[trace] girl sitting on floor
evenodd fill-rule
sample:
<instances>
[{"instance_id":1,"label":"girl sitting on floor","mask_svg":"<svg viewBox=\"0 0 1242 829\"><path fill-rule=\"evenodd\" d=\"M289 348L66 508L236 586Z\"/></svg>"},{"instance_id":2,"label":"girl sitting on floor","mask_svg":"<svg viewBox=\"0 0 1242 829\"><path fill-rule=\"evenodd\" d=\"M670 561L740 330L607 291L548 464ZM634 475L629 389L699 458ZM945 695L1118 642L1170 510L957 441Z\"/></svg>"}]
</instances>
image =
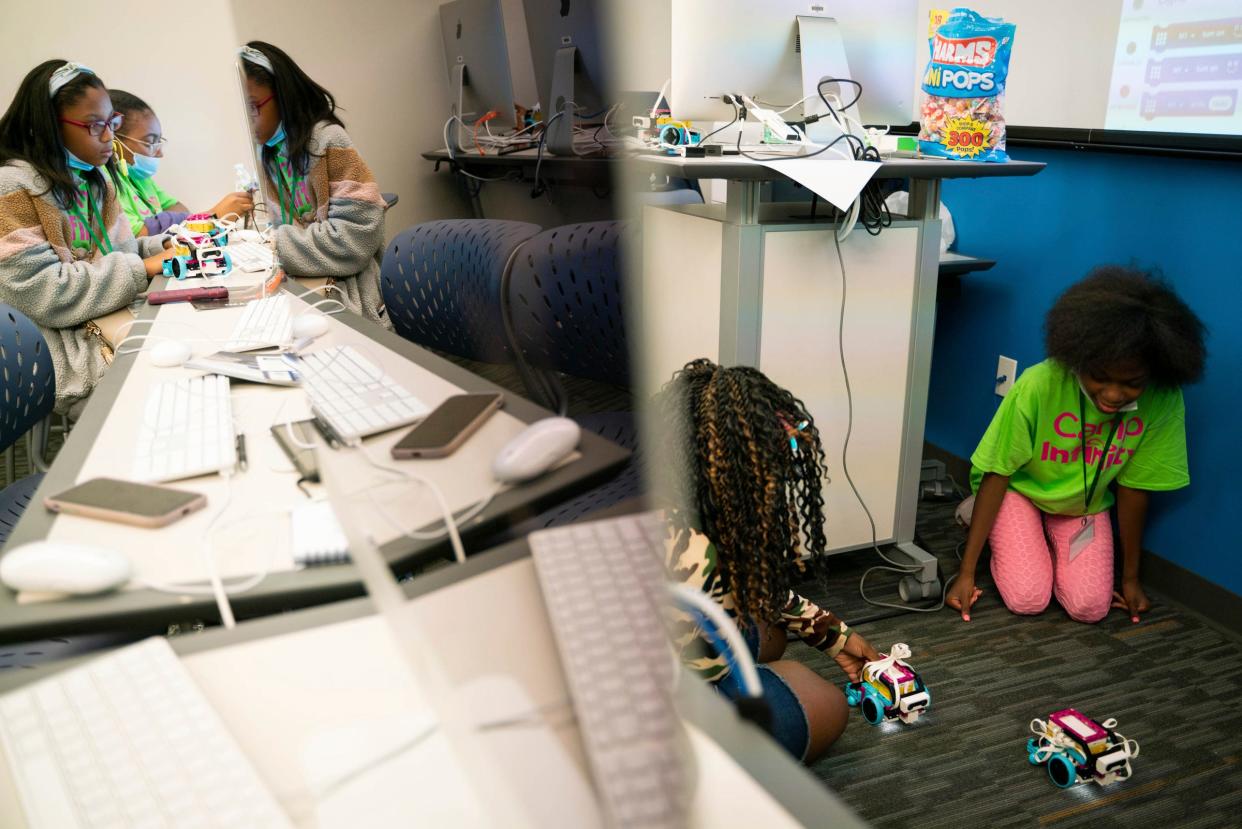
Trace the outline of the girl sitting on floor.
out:
<instances>
[{"instance_id":1,"label":"girl sitting on floor","mask_svg":"<svg viewBox=\"0 0 1242 829\"><path fill-rule=\"evenodd\" d=\"M848 708L841 689L799 662L781 658L790 635L830 655L855 682L864 663L880 657L873 647L835 615L796 593L792 588L801 573L799 558L825 552L823 494L824 460L819 434L803 403L752 367L722 367L707 360L696 360L677 372L657 398L664 429L663 452L670 476L665 486L670 532L668 568L673 579L700 587L736 620L757 663L765 697L772 712L772 735L792 754L809 763L822 755L846 727ZM741 697L740 681L721 656L707 646L697 625L687 617L676 622L673 635L685 662L730 699Z\"/></svg>"}]
</instances>

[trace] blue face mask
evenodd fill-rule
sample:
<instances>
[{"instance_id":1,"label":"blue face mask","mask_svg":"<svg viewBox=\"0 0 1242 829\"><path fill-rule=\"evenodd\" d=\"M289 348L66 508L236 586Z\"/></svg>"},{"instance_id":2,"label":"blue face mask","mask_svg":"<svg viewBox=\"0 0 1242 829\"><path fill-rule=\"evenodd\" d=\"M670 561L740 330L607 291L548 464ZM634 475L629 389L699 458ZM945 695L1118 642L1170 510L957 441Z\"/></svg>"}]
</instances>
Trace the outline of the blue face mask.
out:
<instances>
[{"instance_id":1,"label":"blue face mask","mask_svg":"<svg viewBox=\"0 0 1242 829\"><path fill-rule=\"evenodd\" d=\"M150 178L157 172L160 161L159 157L147 156L134 153L133 160L129 165L129 170L132 177L139 179L146 179Z\"/></svg>"},{"instance_id":2,"label":"blue face mask","mask_svg":"<svg viewBox=\"0 0 1242 829\"><path fill-rule=\"evenodd\" d=\"M67 149L65 151L68 163L71 168L82 171L89 171L96 168L93 166L83 161Z\"/></svg>"},{"instance_id":3,"label":"blue face mask","mask_svg":"<svg viewBox=\"0 0 1242 829\"><path fill-rule=\"evenodd\" d=\"M278 125L273 135L263 143L270 147L274 147L282 141L286 136L282 121Z\"/></svg>"}]
</instances>

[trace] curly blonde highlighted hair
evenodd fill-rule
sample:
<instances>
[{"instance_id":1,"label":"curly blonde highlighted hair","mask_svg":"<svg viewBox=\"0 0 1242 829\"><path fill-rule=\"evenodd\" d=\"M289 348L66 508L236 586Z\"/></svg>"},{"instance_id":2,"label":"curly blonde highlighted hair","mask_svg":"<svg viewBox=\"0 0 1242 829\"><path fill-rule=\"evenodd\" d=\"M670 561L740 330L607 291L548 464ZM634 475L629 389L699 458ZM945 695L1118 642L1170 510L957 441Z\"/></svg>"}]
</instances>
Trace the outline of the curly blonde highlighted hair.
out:
<instances>
[{"instance_id":1,"label":"curly blonde highlighted hair","mask_svg":"<svg viewBox=\"0 0 1242 829\"><path fill-rule=\"evenodd\" d=\"M664 434L661 457L668 473L662 488L676 528L694 527L716 544L718 571L743 618L771 623L778 620L799 569L794 563L801 553L818 554L825 550L822 484L826 468L819 434L803 402L750 367L723 367L701 358L679 370L656 398Z\"/></svg>"}]
</instances>

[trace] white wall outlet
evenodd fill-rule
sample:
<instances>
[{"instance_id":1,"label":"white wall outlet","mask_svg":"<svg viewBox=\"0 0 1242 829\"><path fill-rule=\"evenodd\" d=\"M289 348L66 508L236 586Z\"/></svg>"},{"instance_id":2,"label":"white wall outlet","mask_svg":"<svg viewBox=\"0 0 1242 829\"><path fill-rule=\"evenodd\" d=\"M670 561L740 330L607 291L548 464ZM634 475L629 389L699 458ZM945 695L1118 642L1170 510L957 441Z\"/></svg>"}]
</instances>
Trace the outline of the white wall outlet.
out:
<instances>
[{"instance_id":1,"label":"white wall outlet","mask_svg":"<svg viewBox=\"0 0 1242 829\"><path fill-rule=\"evenodd\" d=\"M1012 387L1017 376L1017 363L1014 359L1001 355L998 360L998 364L995 379L995 393L999 396L1004 397Z\"/></svg>"}]
</instances>

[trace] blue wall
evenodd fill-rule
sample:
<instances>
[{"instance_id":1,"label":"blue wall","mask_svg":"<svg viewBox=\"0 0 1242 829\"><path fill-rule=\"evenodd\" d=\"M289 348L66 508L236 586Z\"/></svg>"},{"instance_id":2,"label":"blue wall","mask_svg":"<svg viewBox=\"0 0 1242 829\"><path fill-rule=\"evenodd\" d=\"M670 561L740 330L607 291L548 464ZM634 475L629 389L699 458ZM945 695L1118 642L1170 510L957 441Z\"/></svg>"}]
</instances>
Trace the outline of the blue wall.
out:
<instances>
[{"instance_id":1,"label":"blue wall","mask_svg":"<svg viewBox=\"0 0 1242 829\"><path fill-rule=\"evenodd\" d=\"M969 457L1001 399L991 392L999 353L1016 358L1021 369L1043 359L1041 319L1058 294L1097 264L1115 262L1158 267L1209 328L1209 360L1204 381L1185 389L1191 486L1177 493L1154 493L1145 547L1237 594L1242 594L1242 531L1239 527L1242 462L1242 326L1242 163L1086 152L1018 149L1015 157L1048 163L1046 169L1032 178L945 181L942 197L956 221L958 251L997 260L994 270L963 276L962 295L939 304L926 440L961 457Z\"/></svg>"}]
</instances>

